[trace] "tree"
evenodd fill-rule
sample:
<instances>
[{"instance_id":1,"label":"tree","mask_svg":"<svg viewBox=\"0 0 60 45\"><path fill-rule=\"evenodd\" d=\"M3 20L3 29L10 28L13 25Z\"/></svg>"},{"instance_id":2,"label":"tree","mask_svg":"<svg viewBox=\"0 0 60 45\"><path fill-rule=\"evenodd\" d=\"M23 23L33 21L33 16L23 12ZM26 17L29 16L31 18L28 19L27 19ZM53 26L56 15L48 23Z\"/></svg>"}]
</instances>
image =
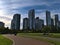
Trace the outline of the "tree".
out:
<instances>
[{"instance_id":1,"label":"tree","mask_svg":"<svg viewBox=\"0 0 60 45\"><path fill-rule=\"evenodd\" d=\"M46 27L42 28L43 35L49 35L49 33L51 29L51 27L49 26L44 26Z\"/></svg>"}]
</instances>

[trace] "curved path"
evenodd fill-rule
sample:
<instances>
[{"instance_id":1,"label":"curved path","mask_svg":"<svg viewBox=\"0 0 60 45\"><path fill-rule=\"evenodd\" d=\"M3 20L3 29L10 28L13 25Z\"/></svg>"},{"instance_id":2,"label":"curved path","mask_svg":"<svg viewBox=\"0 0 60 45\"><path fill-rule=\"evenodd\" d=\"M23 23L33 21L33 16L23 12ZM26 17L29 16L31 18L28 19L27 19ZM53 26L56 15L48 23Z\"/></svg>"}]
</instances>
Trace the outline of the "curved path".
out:
<instances>
[{"instance_id":1,"label":"curved path","mask_svg":"<svg viewBox=\"0 0 60 45\"><path fill-rule=\"evenodd\" d=\"M6 37L6 38L10 38L9 39L13 40L13 45L53 45L47 42L42 41L33 39L32 38L28 38L20 37L8 34L6 35L2 35Z\"/></svg>"}]
</instances>

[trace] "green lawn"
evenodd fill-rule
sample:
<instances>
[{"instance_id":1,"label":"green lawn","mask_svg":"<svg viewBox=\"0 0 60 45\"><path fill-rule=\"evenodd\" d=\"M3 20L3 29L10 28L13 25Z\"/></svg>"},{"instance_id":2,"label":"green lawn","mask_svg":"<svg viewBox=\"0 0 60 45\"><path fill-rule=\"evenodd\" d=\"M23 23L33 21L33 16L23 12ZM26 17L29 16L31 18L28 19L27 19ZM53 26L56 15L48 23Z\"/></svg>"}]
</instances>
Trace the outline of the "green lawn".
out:
<instances>
[{"instance_id":1,"label":"green lawn","mask_svg":"<svg viewBox=\"0 0 60 45\"><path fill-rule=\"evenodd\" d=\"M19 33L18 36L20 36L32 38L37 39L42 41L46 41L52 43L56 45L60 45L60 42L54 40L50 40L46 38L41 38L44 37L42 33ZM53 33L48 36L50 37L59 38L60 36L59 37L60 34L55 34Z\"/></svg>"},{"instance_id":2,"label":"green lawn","mask_svg":"<svg viewBox=\"0 0 60 45\"><path fill-rule=\"evenodd\" d=\"M6 38L1 35L0 36L0 45L12 45L13 42L10 40Z\"/></svg>"},{"instance_id":3,"label":"green lawn","mask_svg":"<svg viewBox=\"0 0 60 45\"><path fill-rule=\"evenodd\" d=\"M24 35L35 36L44 36L43 33L20 33L20 35ZM58 38L60 38L60 33L51 33L46 37Z\"/></svg>"},{"instance_id":4,"label":"green lawn","mask_svg":"<svg viewBox=\"0 0 60 45\"><path fill-rule=\"evenodd\" d=\"M50 33L49 37L56 38L60 38L60 33Z\"/></svg>"}]
</instances>

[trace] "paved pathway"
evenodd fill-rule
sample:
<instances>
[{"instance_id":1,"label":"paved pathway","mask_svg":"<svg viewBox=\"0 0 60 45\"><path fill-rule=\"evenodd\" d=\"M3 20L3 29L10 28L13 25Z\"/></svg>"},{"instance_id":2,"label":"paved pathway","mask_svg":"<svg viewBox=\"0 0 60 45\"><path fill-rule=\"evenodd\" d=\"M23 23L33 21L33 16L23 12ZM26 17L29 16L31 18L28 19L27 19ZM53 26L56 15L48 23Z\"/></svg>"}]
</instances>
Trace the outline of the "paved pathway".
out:
<instances>
[{"instance_id":1,"label":"paved pathway","mask_svg":"<svg viewBox=\"0 0 60 45\"><path fill-rule=\"evenodd\" d=\"M31 39L33 38L28 38L20 37L8 34L9 35L2 35L5 36L5 37L10 39L13 40L13 45L53 45L47 42L44 42L39 40Z\"/></svg>"}]
</instances>

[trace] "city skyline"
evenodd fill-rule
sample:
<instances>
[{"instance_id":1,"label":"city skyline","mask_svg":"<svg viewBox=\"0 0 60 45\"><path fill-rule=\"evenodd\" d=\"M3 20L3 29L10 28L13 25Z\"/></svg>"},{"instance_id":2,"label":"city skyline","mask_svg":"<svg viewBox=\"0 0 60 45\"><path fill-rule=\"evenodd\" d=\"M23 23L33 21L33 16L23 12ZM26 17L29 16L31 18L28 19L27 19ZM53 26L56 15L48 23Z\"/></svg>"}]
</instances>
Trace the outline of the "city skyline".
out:
<instances>
[{"instance_id":1,"label":"city skyline","mask_svg":"<svg viewBox=\"0 0 60 45\"><path fill-rule=\"evenodd\" d=\"M37 11L35 12L36 14L35 13L36 17L39 16L39 18L44 19L45 22L46 22L45 17L45 12L46 10L50 11L52 16L56 14L60 15L60 0L52 0L54 1L48 0L36 0L38 1L34 0L29 0L31 1L26 0L22 1L23 0L16 0L18 1L14 0L10 1L11 0L0 0L0 21L4 22L6 24L5 27L10 27L12 18L13 18L13 15L17 13L20 14L21 14L21 19L22 17L21 22L21 28L22 26L22 22L23 20L22 19L26 17L28 17L28 10L33 9L35 9ZM42 15L43 15L43 16L42 17ZM60 16L59 17L60 19ZM45 24L46 24L46 23L45 23Z\"/></svg>"},{"instance_id":2,"label":"city skyline","mask_svg":"<svg viewBox=\"0 0 60 45\"><path fill-rule=\"evenodd\" d=\"M28 17L23 18L23 25L22 26L24 27L22 29L25 29L26 30L26 29L29 29L32 30L33 29L35 30L35 29L41 30L44 26L50 26L50 27L54 27L55 26L55 27L60 27L60 20L59 20L59 15L57 14L54 15L54 18L51 17L51 12L50 11L46 10L46 12L45 12L46 14L45 15L46 17L45 17L46 19L45 19L46 20L46 25L44 24L44 19L42 19L38 17L35 17L35 9L31 9L28 11ZM22 25L20 24L21 22L19 22L21 17L20 16L19 17L16 17L21 14L16 14L13 17L14 20L11 21L11 29L13 29L14 30L14 27L20 27L21 30L21 27L19 25ZM17 30L18 28L16 30ZM19 18L20 17L20 18ZM18 20L19 20L19 21ZM18 25L19 24L19 25Z\"/></svg>"}]
</instances>

